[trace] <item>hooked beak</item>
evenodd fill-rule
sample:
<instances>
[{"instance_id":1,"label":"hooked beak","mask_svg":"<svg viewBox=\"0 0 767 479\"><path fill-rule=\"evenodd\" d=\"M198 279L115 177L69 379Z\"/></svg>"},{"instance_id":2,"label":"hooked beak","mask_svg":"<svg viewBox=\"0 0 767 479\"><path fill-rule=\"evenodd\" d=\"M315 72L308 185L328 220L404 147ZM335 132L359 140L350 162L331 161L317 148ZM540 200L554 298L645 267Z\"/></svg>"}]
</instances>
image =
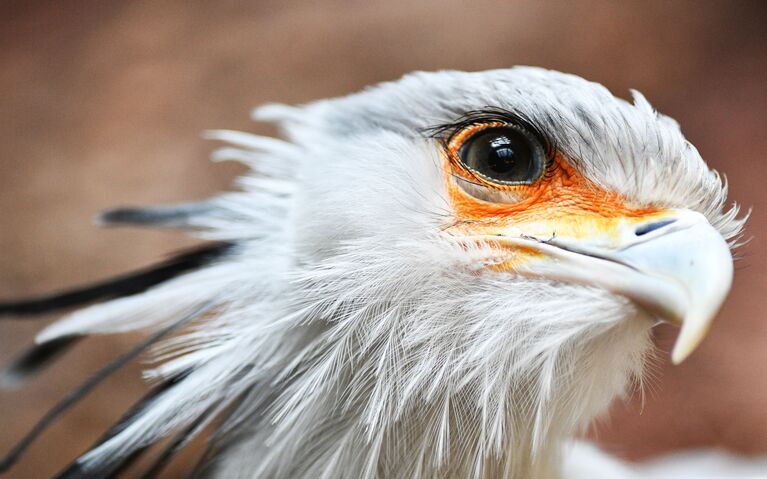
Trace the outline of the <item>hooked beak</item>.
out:
<instances>
[{"instance_id":1,"label":"hooked beak","mask_svg":"<svg viewBox=\"0 0 767 479\"><path fill-rule=\"evenodd\" d=\"M626 297L657 318L681 326L681 330L672 352L672 360L676 365L688 357L703 340L731 287L733 274L733 262L728 244L701 214L687 210L668 210L662 215L641 223L625 222L618 225L617 238L609 242L600 239L557 237L543 239L520 235L514 237L504 234L487 238L505 246L516 246L537 252L535 258L515 266L513 270L523 275L598 287Z\"/></svg>"}]
</instances>

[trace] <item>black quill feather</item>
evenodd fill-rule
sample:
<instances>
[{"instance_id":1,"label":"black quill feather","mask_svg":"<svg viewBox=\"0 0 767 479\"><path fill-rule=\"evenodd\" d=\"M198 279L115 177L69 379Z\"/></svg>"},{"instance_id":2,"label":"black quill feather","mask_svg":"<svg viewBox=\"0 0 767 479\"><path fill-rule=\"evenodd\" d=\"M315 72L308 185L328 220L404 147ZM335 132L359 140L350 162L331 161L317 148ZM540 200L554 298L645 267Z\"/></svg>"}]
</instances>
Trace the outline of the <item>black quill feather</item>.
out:
<instances>
[{"instance_id":1,"label":"black quill feather","mask_svg":"<svg viewBox=\"0 0 767 479\"><path fill-rule=\"evenodd\" d=\"M203 246L182 253L152 267L73 289L41 297L16 301L0 302L0 316L27 316L41 314L93 302L137 294L177 276L205 265L216 259L226 255L233 247L233 243L222 242Z\"/></svg>"},{"instance_id":2,"label":"black quill feather","mask_svg":"<svg viewBox=\"0 0 767 479\"><path fill-rule=\"evenodd\" d=\"M134 347L105 366L69 394L44 415L30 431L0 462L0 474L8 471L20 458L27 449L35 440L42 433L58 418L78 402L105 379L135 358L165 336L205 313L212 306L209 302L192 312L158 331L146 338Z\"/></svg>"}]
</instances>

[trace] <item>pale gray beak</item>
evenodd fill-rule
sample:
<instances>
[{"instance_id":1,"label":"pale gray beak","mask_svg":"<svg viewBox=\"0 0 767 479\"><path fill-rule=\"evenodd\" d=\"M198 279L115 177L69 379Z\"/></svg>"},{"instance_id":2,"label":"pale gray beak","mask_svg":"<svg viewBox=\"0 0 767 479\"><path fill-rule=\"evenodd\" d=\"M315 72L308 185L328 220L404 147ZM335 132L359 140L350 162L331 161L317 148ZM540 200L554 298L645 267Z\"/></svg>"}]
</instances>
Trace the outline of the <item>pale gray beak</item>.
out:
<instances>
[{"instance_id":1,"label":"pale gray beak","mask_svg":"<svg viewBox=\"0 0 767 479\"><path fill-rule=\"evenodd\" d=\"M595 286L624 296L659 319L682 326L672 353L672 360L676 365L689 356L701 342L722 305L731 287L733 275L733 262L729 246L722 236L701 214L687 210L669 210L667 216L646 224L623 224L618 244L600 245L598 241L556 237L544 240L527 237L494 237L495 241L533 249L541 253L541 258L523 264L515 270L521 274L561 281Z\"/></svg>"}]
</instances>

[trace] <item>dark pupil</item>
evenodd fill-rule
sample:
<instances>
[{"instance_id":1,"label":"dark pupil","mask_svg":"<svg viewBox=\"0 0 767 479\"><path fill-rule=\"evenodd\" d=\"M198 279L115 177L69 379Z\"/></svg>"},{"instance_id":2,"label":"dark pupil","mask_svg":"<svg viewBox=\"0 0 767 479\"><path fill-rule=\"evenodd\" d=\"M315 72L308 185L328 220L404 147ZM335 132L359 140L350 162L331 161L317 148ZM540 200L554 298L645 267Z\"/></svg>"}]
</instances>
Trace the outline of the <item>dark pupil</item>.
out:
<instances>
[{"instance_id":1,"label":"dark pupil","mask_svg":"<svg viewBox=\"0 0 767 479\"><path fill-rule=\"evenodd\" d=\"M464 146L461 152L461 159L468 168L491 180L512 183L532 182L538 176L537 152L531 144L531 140L523 133L513 128L500 128L490 128L481 132Z\"/></svg>"}]
</instances>

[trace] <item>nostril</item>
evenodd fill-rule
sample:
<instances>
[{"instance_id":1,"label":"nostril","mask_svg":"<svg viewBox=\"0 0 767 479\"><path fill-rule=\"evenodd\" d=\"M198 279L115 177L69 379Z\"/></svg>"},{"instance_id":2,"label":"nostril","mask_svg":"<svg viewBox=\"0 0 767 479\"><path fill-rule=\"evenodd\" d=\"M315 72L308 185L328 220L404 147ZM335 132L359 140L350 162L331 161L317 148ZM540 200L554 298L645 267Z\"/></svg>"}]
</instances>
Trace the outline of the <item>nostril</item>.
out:
<instances>
[{"instance_id":1,"label":"nostril","mask_svg":"<svg viewBox=\"0 0 767 479\"><path fill-rule=\"evenodd\" d=\"M675 222L675 219L669 219L648 223L643 224L637 227L635 231L635 236L641 236L664 227Z\"/></svg>"}]
</instances>

